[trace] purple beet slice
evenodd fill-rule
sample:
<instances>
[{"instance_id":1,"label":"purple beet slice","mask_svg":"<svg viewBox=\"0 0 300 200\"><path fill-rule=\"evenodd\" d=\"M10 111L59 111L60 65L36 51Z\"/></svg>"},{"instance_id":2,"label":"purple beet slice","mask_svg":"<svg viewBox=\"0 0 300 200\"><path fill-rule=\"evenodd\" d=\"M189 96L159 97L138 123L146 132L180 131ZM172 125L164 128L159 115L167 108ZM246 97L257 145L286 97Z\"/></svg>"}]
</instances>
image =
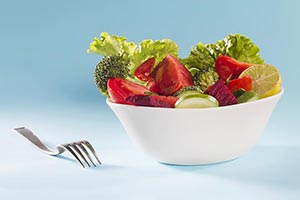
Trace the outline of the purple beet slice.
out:
<instances>
[{"instance_id":1,"label":"purple beet slice","mask_svg":"<svg viewBox=\"0 0 300 200\"><path fill-rule=\"evenodd\" d=\"M220 106L225 106L229 105L238 104L238 102L236 98L229 89L226 85L224 81L222 80L218 80L215 84L211 86L209 91L208 94L214 97L218 100Z\"/></svg>"},{"instance_id":2,"label":"purple beet slice","mask_svg":"<svg viewBox=\"0 0 300 200\"><path fill-rule=\"evenodd\" d=\"M126 101L135 105L140 106L158 107L172 108L174 107L173 102L170 102L170 100L168 97L164 96L160 96L142 95L133 95L126 98Z\"/></svg>"}]
</instances>

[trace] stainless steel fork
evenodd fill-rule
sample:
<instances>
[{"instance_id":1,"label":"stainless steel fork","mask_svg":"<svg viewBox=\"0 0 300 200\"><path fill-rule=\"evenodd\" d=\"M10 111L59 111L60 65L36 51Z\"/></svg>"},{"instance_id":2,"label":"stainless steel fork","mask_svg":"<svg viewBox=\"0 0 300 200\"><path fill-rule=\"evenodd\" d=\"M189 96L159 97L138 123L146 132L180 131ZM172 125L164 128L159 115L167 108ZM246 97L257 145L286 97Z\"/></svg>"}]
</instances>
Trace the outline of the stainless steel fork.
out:
<instances>
[{"instance_id":1,"label":"stainless steel fork","mask_svg":"<svg viewBox=\"0 0 300 200\"><path fill-rule=\"evenodd\" d=\"M37 136L33 134L33 132L28 129L24 127L20 127L18 128L14 128L14 130L22 135L31 142L43 152L49 155L55 156L60 154L66 151L70 152L81 165L84 169L85 167L86 166L83 164L83 160L87 166L91 168L90 162L89 164L88 160L92 163L95 168L97 166L91 157L89 151L93 154L99 164L101 165L101 163L91 143L86 140L83 140L75 142L68 143L57 145L55 150L53 150L48 147L43 143L41 141Z\"/></svg>"}]
</instances>

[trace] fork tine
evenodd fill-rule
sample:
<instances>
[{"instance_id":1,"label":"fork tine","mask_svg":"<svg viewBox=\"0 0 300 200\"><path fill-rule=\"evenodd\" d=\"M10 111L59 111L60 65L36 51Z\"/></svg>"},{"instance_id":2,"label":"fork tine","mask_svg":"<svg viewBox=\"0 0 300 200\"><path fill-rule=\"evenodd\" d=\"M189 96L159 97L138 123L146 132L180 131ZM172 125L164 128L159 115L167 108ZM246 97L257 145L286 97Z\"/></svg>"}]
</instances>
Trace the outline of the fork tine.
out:
<instances>
[{"instance_id":1,"label":"fork tine","mask_svg":"<svg viewBox=\"0 0 300 200\"><path fill-rule=\"evenodd\" d=\"M73 143L71 144L70 145L71 148L75 149L75 150L86 163L90 168L90 165L79 149L78 150L77 143Z\"/></svg>"},{"instance_id":2,"label":"fork tine","mask_svg":"<svg viewBox=\"0 0 300 200\"><path fill-rule=\"evenodd\" d=\"M93 147L88 141L85 140L81 142L86 145L93 154L94 156L97 160L100 165L102 164L99 159L96 153L96 152Z\"/></svg>"},{"instance_id":3,"label":"fork tine","mask_svg":"<svg viewBox=\"0 0 300 200\"><path fill-rule=\"evenodd\" d=\"M82 166L84 169L85 167L78 157L75 153L69 146L70 145L66 144L61 146L65 147L65 149L69 151L76 159Z\"/></svg>"},{"instance_id":4,"label":"fork tine","mask_svg":"<svg viewBox=\"0 0 300 200\"><path fill-rule=\"evenodd\" d=\"M84 147L84 146L81 141L77 143L78 146L85 154L94 166L95 168L96 166L96 165L91 158L91 157L87 150L86 151L86 147Z\"/></svg>"}]
</instances>

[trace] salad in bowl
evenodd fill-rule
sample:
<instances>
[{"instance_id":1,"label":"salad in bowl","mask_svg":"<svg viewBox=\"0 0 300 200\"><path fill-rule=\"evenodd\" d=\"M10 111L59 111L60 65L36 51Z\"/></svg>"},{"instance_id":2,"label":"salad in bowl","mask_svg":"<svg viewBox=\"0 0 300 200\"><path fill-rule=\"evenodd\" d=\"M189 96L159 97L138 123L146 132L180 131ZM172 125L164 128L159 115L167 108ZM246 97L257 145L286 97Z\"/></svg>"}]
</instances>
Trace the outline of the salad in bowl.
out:
<instances>
[{"instance_id":1,"label":"salad in bowl","mask_svg":"<svg viewBox=\"0 0 300 200\"><path fill-rule=\"evenodd\" d=\"M101 94L107 96L107 103L117 116L132 140L147 153L160 162L174 164L189 165L215 163L233 159L240 156L256 143L283 92L281 77L277 68L264 62L259 53L259 49L248 37L238 34L231 34L215 43L207 44L200 42L193 47L186 58L179 58L177 44L170 39L156 40L144 40L138 45L133 42L127 41L125 37L113 35L103 32L91 42L88 52L99 54L103 57L96 66L94 76L96 84Z\"/></svg>"}]
</instances>

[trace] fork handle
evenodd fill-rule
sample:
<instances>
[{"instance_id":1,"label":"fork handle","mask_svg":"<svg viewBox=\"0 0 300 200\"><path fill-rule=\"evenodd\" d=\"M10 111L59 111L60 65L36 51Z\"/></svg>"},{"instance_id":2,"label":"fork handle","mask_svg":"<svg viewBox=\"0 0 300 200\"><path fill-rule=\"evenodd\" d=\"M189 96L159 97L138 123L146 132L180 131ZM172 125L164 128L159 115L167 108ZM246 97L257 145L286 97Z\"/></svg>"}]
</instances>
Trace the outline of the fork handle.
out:
<instances>
[{"instance_id":1,"label":"fork handle","mask_svg":"<svg viewBox=\"0 0 300 200\"><path fill-rule=\"evenodd\" d=\"M19 133L31 142L42 151L48 154L52 155L56 155L59 153L57 152L52 152L54 151L48 148L48 147L43 144L37 136L33 134L33 132L28 129L24 127L20 127L18 128L14 128L15 131Z\"/></svg>"}]
</instances>

